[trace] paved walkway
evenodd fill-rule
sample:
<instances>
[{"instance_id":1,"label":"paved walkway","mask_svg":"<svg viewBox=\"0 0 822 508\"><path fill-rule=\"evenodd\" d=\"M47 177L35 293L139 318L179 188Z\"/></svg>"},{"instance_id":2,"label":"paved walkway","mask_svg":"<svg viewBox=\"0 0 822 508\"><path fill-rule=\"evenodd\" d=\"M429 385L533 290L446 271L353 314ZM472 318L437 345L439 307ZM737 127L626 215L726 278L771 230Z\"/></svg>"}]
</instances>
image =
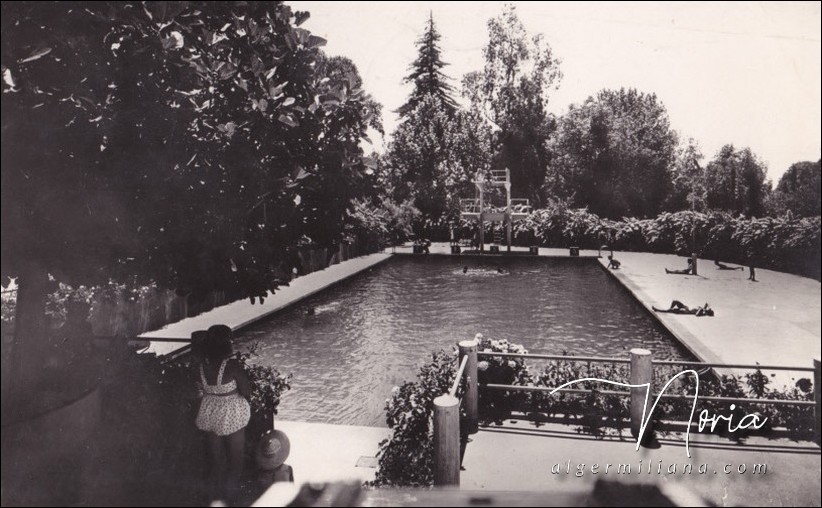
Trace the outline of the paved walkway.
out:
<instances>
[{"instance_id":1,"label":"paved walkway","mask_svg":"<svg viewBox=\"0 0 822 508\"><path fill-rule=\"evenodd\" d=\"M717 314L713 317L653 313L656 317L698 357L704 361L734 364L755 364L806 367L813 367L813 358L820 359L822 328L820 282L808 278L762 269L756 271L758 282L748 281L748 270L734 271L717 270L712 260L698 259L698 276L665 274L665 268L680 269L686 267L686 259L680 256L643 253L620 252L615 255L622 263L620 270L610 272L618 279L650 310L650 306L668 308L672 300L679 300L689 306L702 305L708 301ZM776 372L776 379L787 384L796 374ZM812 373L803 373L802 377L810 377ZM601 258L600 263L607 264L607 260Z\"/></svg>"},{"instance_id":2,"label":"paved walkway","mask_svg":"<svg viewBox=\"0 0 822 508\"><path fill-rule=\"evenodd\" d=\"M248 298L218 307L207 312L165 326L161 329L143 334L141 338L150 340L159 338L188 339L194 331L206 329L215 324L224 324L236 330L262 319L294 303L310 296L336 283L382 262L389 258L390 254L376 253L370 255L354 258L318 271L294 279L289 286L282 287L265 299L264 303L252 304ZM186 343L174 342L152 341L145 352L165 355L186 347Z\"/></svg>"},{"instance_id":3,"label":"paved walkway","mask_svg":"<svg viewBox=\"0 0 822 508\"><path fill-rule=\"evenodd\" d=\"M564 494L581 488L590 490L596 480L617 481L627 484L651 484L661 487L672 486L707 499L714 506L820 506L819 472L820 468L820 450L818 444L751 438L741 445L711 435L691 434L691 459L687 457L683 439L661 439L659 449L640 448L638 452L629 434L624 442L616 438L597 439L576 432L574 426L551 424L537 428L529 422L506 421L500 426L480 429L472 438L465 453L460 481L463 490L508 491L542 491ZM617 464L630 464L632 474L616 474ZM767 464L766 474L753 474L754 464ZM693 474L683 474L684 464L692 464ZM676 474L665 474L670 464L676 464ZM578 464L585 464L582 477L576 476ZM593 464L599 464L598 474L593 474L590 469ZM700 464L707 464L705 474L699 474ZM643 474L637 474L640 458L643 465ZM691 498L681 505L692 505L695 499ZM661 460L663 474L656 474ZM553 474L551 469L559 467L561 473ZM647 473L648 463L652 464L652 474ZM604 473L607 464L612 464L608 474ZM744 474L738 473L743 464L746 469ZM728 475L724 471L726 464L730 465Z\"/></svg>"},{"instance_id":4,"label":"paved walkway","mask_svg":"<svg viewBox=\"0 0 822 508\"><path fill-rule=\"evenodd\" d=\"M357 481L361 482L373 480L376 470L376 458L380 442L390 436L389 428L327 424L277 420L276 428L283 431L288 437L291 445L289 457L286 462L293 467L295 482Z\"/></svg>"}]
</instances>

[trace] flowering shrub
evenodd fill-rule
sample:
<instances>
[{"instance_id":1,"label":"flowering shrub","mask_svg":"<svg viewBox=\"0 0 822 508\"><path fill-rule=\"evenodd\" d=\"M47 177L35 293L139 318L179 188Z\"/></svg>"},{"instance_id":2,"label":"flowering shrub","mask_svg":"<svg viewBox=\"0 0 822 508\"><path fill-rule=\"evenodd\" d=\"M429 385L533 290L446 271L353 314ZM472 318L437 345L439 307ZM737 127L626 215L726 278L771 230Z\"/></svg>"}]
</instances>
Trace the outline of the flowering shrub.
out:
<instances>
[{"instance_id":1,"label":"flowering shrub","mask_svg":"<svg viewBox=\"0 0 822 508\"><path fill-rule=\"evenodd\" d=\"M480 385L493 384L500 384L524 386L533 384L534 380L523 358L493 356L481 358L478 362L478 381ZM484 421L498 421L507 417L512 409L526 403L528 399L528 392L507 392L500 390L481 389L479 393L479 406L481 410L480 418ZM479 341L478 351L484 353L507 353L526 354L529 352L521 345L511 343L505 339L497 340L486 338L480 333L474 337Z\"/></svg>"},{"instance_id":2,"label":"flowering shrub","mask_svg":"<svg viewBox=\"0 0 822 508\"><path fill-rule=\"evenodd\" d=\"M602 391L622 391L626 389L608 383L594 382L576 383L568 388L591 389L589 394L529 392L482 389L484 384L528 385L555 388L569 382L585 378L595 378L624 383L630 382L630 364L580 361L569 355L567 359L550 361L539 371L528 366L523 358L495 357L482 357L478 364L480 415L484 423L503 420L513 411L523 412L537 422L546 418L558 418L579 424L578 431L598 436L615 431L620 434L630 421L630 397L603 394ZM730 416L737 422L746 414L756 414L762 418L768 417L767 425L758 432L765 435L774 427L784 427L793 438L808 439L813 435L813 408L806 406L769 406L739 403L732 411L727 403L703 400L710 396L796 400L813 400L812 382L804 377L795 382L795 386L776 389L769 388L770 380L760 369L738 378L701 373L699 381L699 398L694 418L697 419L700 411L706 409L712 414ZM692 398L677 399L661 399L651 418L655 421L687 421L691 415ZM529 354L523 346L503 340L488 339L478 334L480 352L491 353L495 352ZM682 367L674 365L654 367L653 391L658 394L670 378L682 371ZM665 393L692 395L697 385L692 375L683 375L675 380ZM737 432L728 434L725 427L716 431L732 439L742 439L752 432Z\"/></svg>"},{"instance_id":3,"label":"flowering shrub","mask_svg":"<svg viewBox=\"0 0 822 508\"><path fill-rule=\"evenodd\" d=\"M378 467L373 486L429 486L433 484L434 469L433 458L433 437L432 420L434 399L450 390L457 371L456 352L440 351L432 355L432 362L420 366L417 382L407 382L393 389L391 398L386 401L386 421L392 433L390 438L381 442L378 457Z\"/></svg>"}]
</instances>

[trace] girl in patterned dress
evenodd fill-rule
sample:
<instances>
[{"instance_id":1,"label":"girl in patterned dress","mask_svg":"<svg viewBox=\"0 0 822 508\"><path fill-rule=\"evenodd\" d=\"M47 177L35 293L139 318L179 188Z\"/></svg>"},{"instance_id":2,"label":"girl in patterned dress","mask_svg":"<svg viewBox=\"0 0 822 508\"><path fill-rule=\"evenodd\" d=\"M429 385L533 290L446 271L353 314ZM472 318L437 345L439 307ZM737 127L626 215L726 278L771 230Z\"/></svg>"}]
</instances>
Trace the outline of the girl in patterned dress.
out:
<instances>
[{"instance_id":1,"label":"girl in patterned dress","mask_svg":"<svg viewBox=\"0 0 822 508\"><path fill-rule=\"evenodd\" d=\"M245 428L250 418L250 408L248 400L251 393L251 386L245 373L239 362L232 357L231 329L224 325L215 325L210 328L201 348L203 359L199 367L199 375L203 396L195 424L198 428L206 433L211 459L209 486L213 491L213 499L232 499L236 496L243 467L245 443Z\"/></svg>"}]
</instances>

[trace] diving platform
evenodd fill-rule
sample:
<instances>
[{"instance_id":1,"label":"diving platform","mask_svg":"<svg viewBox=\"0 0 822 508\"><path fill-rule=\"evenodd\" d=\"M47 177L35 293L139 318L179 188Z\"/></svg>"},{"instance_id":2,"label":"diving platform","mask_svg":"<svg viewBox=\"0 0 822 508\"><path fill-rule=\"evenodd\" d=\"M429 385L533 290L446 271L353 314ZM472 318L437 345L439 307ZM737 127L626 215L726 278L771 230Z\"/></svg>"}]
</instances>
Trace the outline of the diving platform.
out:
<instances>
[{"instance_id":1,"label":"diving platform","mask_svg":"<svg viewBox=\"0 0 822 508\"><path fill-rule=\"evenodd\" d=\"M511 198L511 189L510 172L507 168L503 170L492 170L487 172L477 171L473 181L477 190L477 198L460 200L460 213L462 218L476 221L479 226L479 248L482 253L484 249L484 222L499 222L505 227L507 250L511 251L511 231L513 221L524 219L531 213L532 209L528 199L516 198Z\"/></svg>"}]
</instances>

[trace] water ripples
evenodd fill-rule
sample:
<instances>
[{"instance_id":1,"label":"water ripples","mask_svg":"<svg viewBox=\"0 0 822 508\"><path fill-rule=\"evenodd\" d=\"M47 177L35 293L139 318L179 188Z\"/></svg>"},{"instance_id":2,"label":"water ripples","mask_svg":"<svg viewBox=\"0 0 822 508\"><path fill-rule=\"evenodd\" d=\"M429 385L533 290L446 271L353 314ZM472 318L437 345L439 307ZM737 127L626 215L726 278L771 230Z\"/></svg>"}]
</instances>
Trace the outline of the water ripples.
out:
<instances>
[{"instance_id":1,"label":"water ripples","mask_svg":"<svg viewBox=\"0 0 822 508\"><path fill-rule=\"evenodd\" d=\"M630 348L641 347L653 350L655 358L670 359L690 358L683 348L614 281L591 261L575 259L516 258L496 259L400 256L308 299L239 334L238 344L258 344L259 362L294 375L291 391L284 396L280 409L280 418L357 425L384 425L383 407L392 387L415 378L417 366L438 349L449 349L460 340L472 338L476 333L524 344L532 353L588 355L625 357Z\"/></svg>"}]
</instances>

